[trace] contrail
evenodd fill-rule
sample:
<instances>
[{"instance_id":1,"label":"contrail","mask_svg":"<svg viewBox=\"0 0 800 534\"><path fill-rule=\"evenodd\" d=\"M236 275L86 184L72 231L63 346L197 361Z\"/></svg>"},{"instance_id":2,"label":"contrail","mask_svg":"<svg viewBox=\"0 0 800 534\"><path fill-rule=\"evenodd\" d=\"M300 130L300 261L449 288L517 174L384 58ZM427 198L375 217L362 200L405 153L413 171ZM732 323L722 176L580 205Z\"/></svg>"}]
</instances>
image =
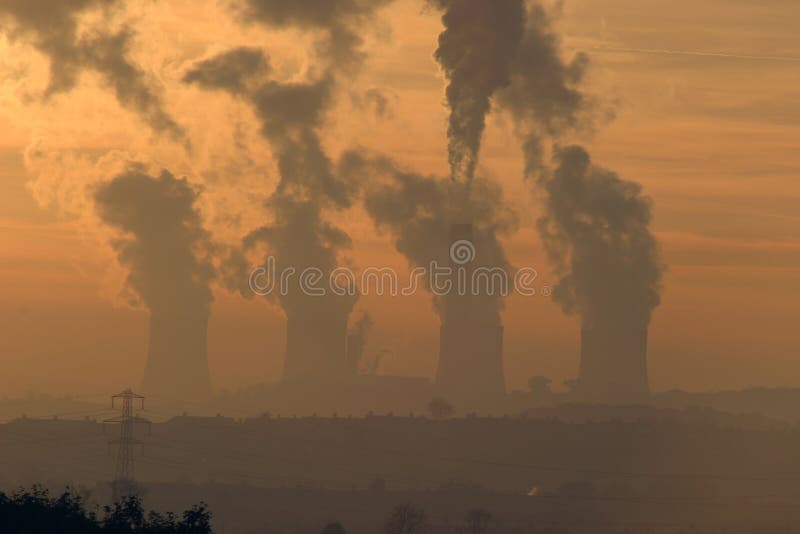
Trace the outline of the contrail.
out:
<instances>
[{"instance_id":1,"label":"contrail","mask_svg":"<svg viewBox=\"0 0 800 534\"><path fill-rule=\"evenodd\" d=\"M601 46L591 47L591 51L604 52L632 53L639 54L664 55L675 55L724 58L729 59L735 59L765 61L796 62L800 62L800 57L796 56L770 56L739 54L733 54L718 52L682 50L666 49L649 49Z\"/></svg>"}]
</instances>

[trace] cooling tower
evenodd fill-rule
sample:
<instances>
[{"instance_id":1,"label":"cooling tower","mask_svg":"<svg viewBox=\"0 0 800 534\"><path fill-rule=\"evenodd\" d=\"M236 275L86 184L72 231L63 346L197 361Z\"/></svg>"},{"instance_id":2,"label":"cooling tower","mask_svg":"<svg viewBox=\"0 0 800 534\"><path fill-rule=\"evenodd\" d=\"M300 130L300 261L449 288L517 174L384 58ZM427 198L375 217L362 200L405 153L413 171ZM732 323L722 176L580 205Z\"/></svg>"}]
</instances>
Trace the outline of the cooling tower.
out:
<instances>
[{"instance_id":1,"label":"cooling tower","mask_svg":"<svg viewBox=\"0 0 800 534\"><path fill-rule=\"evenodd\" d=\"M647 400L649 393L647 370L647 326L637 325L620 325L613 322L596 321L593 325L584 325L581 334L581 354L580 371L577 392L581 399L592 402L615 403L635 403Z\"/></svg>"},{"instance_id":2,"label":"cooling tower","mask_svg":"<svg viewBox=\"0 0 800 534\"><path fill-rule=\"evenodd\" d=\"M339 307L320 306L306 306L300 310L290 313L287 319L287 331L285 364L283 378L284 382L305 381L326 381L345 374L347 328L348 314Z\"/></svg>"},{"instance_id":3,"label":"cooling tower","mask_svg":"<svg viewBox=\"0 0 800 534\"><path fill-rule=\"evenodd\" d=\"M150 322L148 356L142 386L143 391L157 402L203 401L211 397L211 389L207 350L207 335L208 313L206 309L198 312L181 313L169 312L151 312Z\"/></svg>"},{"instance_id":4,"label":"cooling tower","mask_svg":"<svg viewBox=\"0 0 800 534\"><path fill-rule=\"evenodd\" d=\"M476 243L472 224L456 224L451 227L450 245L460 242L472 244L476 253L472 260L462 264L463 258L453 257L454 245L450 247L453 290L441 298L440 307L441 318L439 359L436 380L437 387L445 393L476 395L501 395L505 393L505 385L502 360L503 330L498 309L497 298L471 289L471 282L477 265L492 266L494 258L487 256ZM467 282L463 295L459 290L459 277Z\"/></svg>"}]
</instances>

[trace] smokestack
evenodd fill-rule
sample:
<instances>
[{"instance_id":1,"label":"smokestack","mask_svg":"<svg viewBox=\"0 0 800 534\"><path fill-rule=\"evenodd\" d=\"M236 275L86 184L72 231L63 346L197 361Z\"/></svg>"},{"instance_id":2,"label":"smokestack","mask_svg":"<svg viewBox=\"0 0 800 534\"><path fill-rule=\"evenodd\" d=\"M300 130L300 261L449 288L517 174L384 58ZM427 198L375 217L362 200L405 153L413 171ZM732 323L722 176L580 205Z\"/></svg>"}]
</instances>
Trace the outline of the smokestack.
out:
<instances>
[{"instance_id":1,"label":"smokestack","mask_svg":"<svg viewBox=\"0 0 800 534\"><path fill-rule=\"evenodd\" d=\"M452 290L441 299L440 351L436 380L437 386L445 392L459 394L505 394L502 354L503 328L498 310L493 297L486 292L481 292L482 287L473 287L478 252L472 223L452 224L450 231L450 267L452 271ZM494 267L498 263L486 251L480 250L482 264Z\"/></svg>"}]
</instances>

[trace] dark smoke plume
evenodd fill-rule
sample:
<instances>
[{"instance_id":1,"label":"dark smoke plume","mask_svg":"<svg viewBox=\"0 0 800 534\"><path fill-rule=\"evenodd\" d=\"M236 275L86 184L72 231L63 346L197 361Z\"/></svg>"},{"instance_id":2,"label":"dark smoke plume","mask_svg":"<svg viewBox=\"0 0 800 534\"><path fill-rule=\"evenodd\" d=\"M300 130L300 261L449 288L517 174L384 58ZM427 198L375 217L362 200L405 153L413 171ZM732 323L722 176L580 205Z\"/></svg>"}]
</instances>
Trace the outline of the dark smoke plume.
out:
<instances>
[{"instance_id":1,"label":"dark smoke plume","mask_svg":"<svg viewBox=\"0 0 800 534\"><path fill-rule=\"evenodd\" d=\"M340 175L365 178L364 204L377 229L391 233L397 250L405 256L411 267L422 268L441 322L439 360L436 376L436 386L449 393L473 395L502 395L505 390L502 356L503 330L501 316L505 292L473 287L475 271L492 272L507 280L510 269L498 236L514 230L515 218L505 209L500 188L488 181L474 179L485 121L494 92L509 83L509 63L522 33L523 5L521 0L472 1L468 0L428 0L431 4L444 11L442 19L445 28L435 55L449 80L446 92L451 112L448 130L448 143L451 180L443 180L402 170L388 158L356 151L345 154L340 163ZM445 285L466 280L470 286L442 290L440 278L433 269L447 271ZM452 252L457 246L467 252L463 259Z\"/></svg>"},{"instance_id":2,"label":"dark smoke plume","mask_svg":"<svg viewBox=\"0 0 800 534\"><path fill-rule=\"evenodd\" d=\"M510 84L510 64L514 58L523 34L525 14L524 0L428 0L431 4L443 11L442 20L445 30L439 35L439 44L435 57L449 81L446 91L446 98L451 111L448 126L449 161L452 179L469 182L473 179L478 160L482 134L485 128L485 118L490 109L493 93Z\"/></svg>"},{"instance_id":3,"label":"dark smoke plume","mask_svg":"<svg viewBox=\"0 0 800 534\"><path fill-rule=\"evenodd\" d=\"M642 195L640 185L622 180L614 173L592 165L589 155L581 146L556 148L553 159L555 170L541 181L545 191L546 214L538 223L546 250L561 277L553 296L567 314L578 313L587 325L612 318L623 324L648 325L652 311L659 303L659 284L662 268L659 261L657 244L649 228L651 220L651 200Z\"/></svg>"},{"instance_id":4,"label":"dark smoke plume","mask_svg":"<svg viewBox=\"0 0 800 534\"><path fill-rule=\"evenodd\" d=\"M650 230L652 202L642 195L640 186L592 164L588 152L580 146L559 147L564 139L583 130L591 130L595 113L594 104L580 88L589 60L580 53L570 62L562 61L558 38L553 29L548 14L540 4L532 3L528 12L524 37L512 66L511 85L499 93L496 101L512 115L523 148L526 179L538 194L543 192L545 212L538 225L544 246L559 278L553 296L567 314L577 314L581 320L581 365L575 393L584 400L607 402L641 402L649 396L647 369L647 337L652 311L658 304L662 271L656 241ZM554 170L547 165L547 153L552 153Z\"/></svg>"},{"instance_id":5,"label":"dark smoke plume","mask_svg":"<svg viewBox=\"0 0 800 534\"><path fill-rule=\"evenodd\" d=\"M393 106L397 97L393 92L374 87L368 89L362 93L355 92L351 92L350 97L351 103L357 110L370 112L375 117L379 119L392 118L394 114Z\"/></svg>"},{"instance_id":6,"label":"dark smoke plume","mask_svg":"<svg viewBox=\"0 0 800 534\"><path fill-rule=\"evenodd\" d=\"M100 10L106 15L122 6L122 0L4 0L0 5L0 15L11 18L16 23L11 32L11 36L29 40L35 48L50 60L50 78L45 93L45 98L74 89L83 70L91 70L100 74L106 84L113 90L120 105L137 113L154 131L168 134L177 139L185 138L183 130L165 111L160 97L147 81L146 73L129 58L133 33L127 26L113 33L99 27L93 28L84 35L79 35L78 26L80 17L93 10Z\"/></svg>"},{"instance_id":7,"label":"dark smoke plume","mask_svg":"<svg viewBox=\"0 0 800 534\"><path fill-rule=\"evenodd\" d=\"M440 346L435 385L445 393L466 397L503 395L505 391L502 352L503 330L501 316L505 294L502 288L489 289L488 285L475 285L475 272L491 272L507 280L514 277L498 238L515 230L516 218L505 206L500 188L492 182L476 178L471 184L421 175L403 170L388 158L351 151L340 161L341 172L366 178L364 205L376 228L391 235L397 250L404 255L412 268L422 268L440 321ZM462 279L470 286L456 286ZM445 269L443 278L434 273Z\"/></svg>"},{"instance_id":8,"label":"dark smoke plume","mask_svg":"<svg viewBox=\"0 0 800 534\"><path fill-rule=\"evenodd\" d=\"M526 177L534 179L541 174L546 161L544 141L548 139L557 139L572 132L591 129L592 109L593 101L579 89L588 68L588 56L579 52L570 62L565 62L561 56L559 37L552 31L550 14L538 2L530 3L525 19L525 29L522 40L511 64L511 84L498 93L496 100L501 108L509 112L515 121L517 130L523 142Z\"/></svg>"},{"instance_id":9,"label":"dark smoke plume","mask_svg":"<svg viewBox=\"0 0 800 534\"><path fill-rule=\"evenodd\" d=\"M509 270L510 266L498 237L515 232L517 222L514 213L506 207L500 187L491 181L477 178L469 189L465 184L422 175L402 169L390 158L361 151L351 151L344 154L339 165L340 173L345 176L362 177L365 181L364 206L378 230L387 232L393 237L396 249L406 258L412 267L429 267L433 260L440 266L450 265L450 252L451 228L454 222L460 222L466 213L474 231L474 244L477 254L476 261ZM499 295L494 295L488 309L499 317L503 301ZM434 299L438 311L440 303L438 297Z\"/></svg>"},{"instance_id":10,"label":"dark smoke plume","mask_svg":"<svg viewBox=\"0 0 800 534\"><path fill-rule=\"evenodd\" d=\"M588 57L580 53L570 62L562 61L558 37L552 29L550 17L540 4L532 4L528 13L525 34L512 66L511 85L498 95L498 101L513 117L523 145L526 176L539 190L544 190L545 214L538 224L546 249L561 279L553 295L566 312L579 314L585 324L592 324L599 316L624 322L649 323L651 310L659 304L659 285L662 271L655 240L650 231L651 201L642 195L638 184L621 180L615 174L592 165L585 149L579 147L555 148L553 158L555 172L547 169L545 163L546 141L555 140L587 126L586 122L591 116L591 101L580 88L588 63Z\"/></svg>"},{"instance_id":11,"label":"dark smoke plume","mask_svg":"<svg viewBox=\"0 0 800 534\"><path fill-rule=\"evenodd\" d=\"M264 0L238 0L234 5L242 21L259 23L276 28L293 27L322 33L316 44L316 51L318 58L326 63L324 70L330 73L339 72L352 73L362 63L366 56L362 49L364 35L368 33L376 11L392 2L392 0Z\"/></svg>"},{"instance_id":12,"label":"dark smoke plume","mask_svg":"<svg viewBox=\"0 0 800 534\"><path fill-rule=\"evenodd\" d=\"M119 232L119 237L112 242L121 264L128 268L127 289L150 310L150 338L147 364L143 386L145 390L163 398L187 397L197 399L211 395L206 344L206 332L212 295L209 285L215 270L208 259L210 240L196 207L198 192L184 179L178 179L165 170L157 177L151 177L138 168L134 168L98 188L94 199L99 216L105 223Z\"/></svg>"}]
</instances>

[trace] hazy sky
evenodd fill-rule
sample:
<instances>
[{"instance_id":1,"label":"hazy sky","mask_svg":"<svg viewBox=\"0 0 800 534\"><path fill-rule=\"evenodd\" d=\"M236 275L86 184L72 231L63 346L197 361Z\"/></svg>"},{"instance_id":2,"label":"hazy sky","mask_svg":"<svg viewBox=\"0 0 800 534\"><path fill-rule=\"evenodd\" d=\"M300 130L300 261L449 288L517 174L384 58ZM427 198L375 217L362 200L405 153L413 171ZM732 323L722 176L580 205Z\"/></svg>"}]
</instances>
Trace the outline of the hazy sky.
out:
<instances>
[{"instance_id":1,"label":"hazy sky","mask_svg":"<svg viewBox=\"0 0 800 534\"><path fill-rule=\"evenodd\" d=\"M655 312L650 332L649 368L652 388L720 389L760 385L800 386L800 343L796 323L800 313L800 150L800 39L797 35L800 4L793 0L566 0L559 22L565 55L585 50L593 60L586 89L615 117L601 123L587 142L597 163L643 185L654 202L654 227L667 267L661 305ZM147 344L147 315L120 296L125 275L91 206L92 188L114 176L123 161L134 159L202 184L200 207L208 228L218 241L232 243L264 222L263 200L278 182L275 166L251 108L229 96L180 83L190 65L236 45L264 47L280 75L289 80L309 68L309 36L299 31L270 32L238 23L223 0L129 1L124 10L79 21L79 32L91 33L93 24L132 26L130 54L167 114L185 133L154 130L152 117L125 106L98 72L84 69L73 88L43 99L49 80L48 62L27 36L10 31L0 36L0 395L16 396L30 392L105 394L141 380ZM446 176L448 172L443 78L432 55L441 26L439 15L420 0L394 0L366 37L364 70L341 93L325 128L325 145L333 155L355 145L387 152L409 169ZM230 389L279 378L283 361L284 321L281 309L261 299L245 300L215 285L209 332L209 357L214 387ZM579 326L552 302L538 297L510 297L504 314L506 379L511 388L522 388L530 375L545 374L559 382L577 374ZM381 364L380 373L432 376L436 363L439 323L426 294L408 298L364 297L355 309L368 311L376 322L366 352L393 351ZM533 225L541 209L522 182L522 157L509 118L497 113L489 118L478 174L499 180L520 219L520 231L506 243L511 263L538 268L543 283L552 278ZM406 266L386 235L377 234L362 209L355 208L335 217L355 241L348 255L354 265ZM387 109L379 110L365 94L383 94Z\"/></svg>"}]
</instances>

